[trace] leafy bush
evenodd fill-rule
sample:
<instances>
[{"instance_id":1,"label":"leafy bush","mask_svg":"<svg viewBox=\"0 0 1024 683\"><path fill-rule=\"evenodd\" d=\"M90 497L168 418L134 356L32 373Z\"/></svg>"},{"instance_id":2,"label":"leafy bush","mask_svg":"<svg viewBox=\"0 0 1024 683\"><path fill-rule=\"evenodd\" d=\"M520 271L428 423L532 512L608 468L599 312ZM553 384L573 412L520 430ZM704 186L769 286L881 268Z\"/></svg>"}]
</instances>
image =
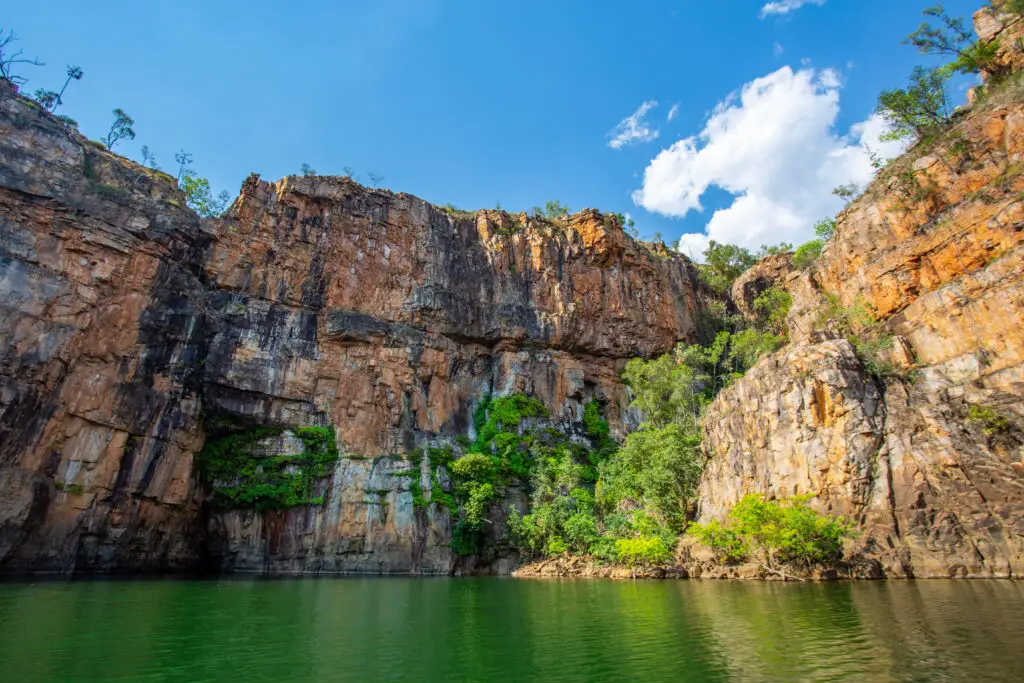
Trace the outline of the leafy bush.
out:
<instances>
[{"instance_id":1,"label":"leafy bush","mask_svg":"<svg viewBox=\"0 0 1024 683\"><path fill-rule=\"evenodd\" d=\"M793 265L798 268L802 269L806 269L813 265L820 256L824 247L824 243L820 240L812 240L798 247L793 256Z\"/></svg>"},{"instance_id":2,"label":"leafy bush","mask_svg":"<svg viewBox=\"0 0 1024 683\"><path fill-rule=\"evenodd\" d=\"M852 535L852 527L845 519L817 513L808 506L809 496L799 496L772 502L757 494L751 494L742 498L729 513L727 523L723 525L710 525L693 524L688 531L699 542L711 548L723 558L729 561L751 560L760 564L766 571L784 575L784 568L808 571L816 566L833 567L842 559L842 540Z\"/></svg>"},{"instance_id":3,"label":"leafy bush","mask_svg":"<svg viewBox=\"0 0 1024 683\"><path fill-rule=\"evenodd\" d=\"M323 499L314 495L316 481L330 475L333 465L339 457L333 427L305 427L292 430L304 442L304 452L294 456L263 456L255 452L259 441L279 436L284 430L277 428L255 428L209 440L197 457L197 466L206 484L212 489L214 506L225 509L247 508L264 509L275 509L307 504L321 504Z\"/></svg>"},{"instance_id":4,"label":"leafy bush","mask_svg":"<svg viewBox=\"0 0 1024 683\"><path fill-rule=\"evenodd\" d=\"M754 301L754 309L759 315L759 326L763 329L777 335L783 335L786 331L785 321L793 302L792 296L783 287L773 286L760 294Z\"/></svg>"},{"instance_id":5,"label":"leafy bush","mask_svg":"<svg viewBox=\"0 0 1024 683\"><path fill-rule=\"evenodd\" d=\"M631 568L641 567L646 568L651 566L665 563L671 559L671 551L662 538L657 536L640 536L642 537L618 539L615 543L615 553L618 560Z\"/></svg>"},{"instance_id":6,"label":"leafy bush","mask_svg":"<svg viewBox=\"0 0 1024 683\"><path fill-rule=\"evenodd\" d=\"M642 508L674 529L681 530L685 523L703 468L705 457L700 447L701 441L699 432L676 423L672 423L664 427L645 426L628 436L624 445L614 458L602 463L598 499L603 509Z\"/></svg>"}]
</instances>

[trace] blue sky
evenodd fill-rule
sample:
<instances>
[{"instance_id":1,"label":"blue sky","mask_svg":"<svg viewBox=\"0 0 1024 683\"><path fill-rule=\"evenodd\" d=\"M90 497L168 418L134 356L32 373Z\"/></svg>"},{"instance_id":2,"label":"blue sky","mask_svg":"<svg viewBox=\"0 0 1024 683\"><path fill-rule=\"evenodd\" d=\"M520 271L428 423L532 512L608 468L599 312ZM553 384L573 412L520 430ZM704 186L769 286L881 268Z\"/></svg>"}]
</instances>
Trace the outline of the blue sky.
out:
<instances>
[{"instance_id":1,"label":"blue sky","mask_svg":"<svg viewBox=\"0 0 1024 683\"><path fill-rule=\"evenodd\" d=\"M519 210L556 198L573 207L629 212L645 237L660 231L667 240L703 231L749 245L801 238L810 230L809 216L839 208L824 187L843 174L863 174L863 164L849 156L862 142L855 125L869 120L879 90L901 84L921 57L899 41L917 26L926 3L909 0L784 0L764 16L764 0L517 0L406 0L281 2L188 0L160 3L39 0L7 3L1 25L15 31L25 52L46 62L46 67L23 70L28 89L60 87L65 64L81 65L86 77L70 86L62 109L93 139L103 136L116 106L135 117L137 138L116 150L135 159L145 143L166 171L179 147L194 154L196 171L233 195L250 171L271 179L297 172L304 161L325 174L377 172L391 189L470 209L495 206ZM612 148L608 133L645 102L653 102L627 144ZM981 0L946 2L949 11L968 17ZM707 131L716 106L752 82L749 97L734 97ZM692 145L678 142L702 134Z\"/></svg>"}]
</instances>

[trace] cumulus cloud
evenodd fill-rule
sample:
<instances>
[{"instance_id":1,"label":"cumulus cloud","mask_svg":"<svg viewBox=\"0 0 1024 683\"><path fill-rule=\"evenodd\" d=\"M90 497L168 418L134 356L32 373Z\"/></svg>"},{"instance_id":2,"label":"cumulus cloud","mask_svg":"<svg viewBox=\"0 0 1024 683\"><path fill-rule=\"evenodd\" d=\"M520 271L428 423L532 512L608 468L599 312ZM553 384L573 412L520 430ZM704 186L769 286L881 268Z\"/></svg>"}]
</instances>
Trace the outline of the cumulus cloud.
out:
<instances>
[{"instance_id":1,"label":"cumulus cloud","mask_svg":"<svg viewBox=\"0 0 1024 683\"><path fill-rule=\"evenodd\" d=\"M681 106L677 103L672 106L669 111L667 117L667 121L671 122L677 115Z\"/></svg>"},{"instance_id":2,"label":"cumulus cloud","mask_svg":"<svg viewBox=\"0 0 1024 683\"><path fill-rule=\"evenodd\" d=\"M699 134L679 140L659 153L645 169L642 187L633 193L634 202L650 211L679 218L693 211L703 211L701 197L710 187L718 187L733 195L731 205L713 212L702 235L683 235L681 251L699 254L710 239L752 248L782 242L799 244L813 236L813 223L838 211L844 202L830 193L838 185L849 183L868 184L874 173L866 147L887 158L900 153L899 143L878 140L886 128L882 120L874 116L851 127L845 136L835 128L839 110L840 77L833 70L793 70L788 66L749 83L718 105Z\"/></svg>"},{"instance_id":3,"label":"cumulus cloud","mask_svg":"<svg viewBox=\"0 0 1024 683\"><path fill-rule=\"evenodd\" d=\"M608 135L609 139L608 146L614 149L618 149L626 145L638 142L647 142L658 138L659 132L651 127L644 119L648 111L658 106L658 102L654 100L649 100L642 103L634 113L621 121Z\"/></svg>"},{"instance_id":4,"label":"cumulus cloud","mask_svg":"<svg viewBox=\"0 0 1024 683\"><path fill-rule=\"evenodd\" d=\"M808 4L823 5L828 0L777 0L779 1L769 2L762 7L760 15L763 18L770 15L784 15L801 7Z\"/></svg>"}]
</instances>

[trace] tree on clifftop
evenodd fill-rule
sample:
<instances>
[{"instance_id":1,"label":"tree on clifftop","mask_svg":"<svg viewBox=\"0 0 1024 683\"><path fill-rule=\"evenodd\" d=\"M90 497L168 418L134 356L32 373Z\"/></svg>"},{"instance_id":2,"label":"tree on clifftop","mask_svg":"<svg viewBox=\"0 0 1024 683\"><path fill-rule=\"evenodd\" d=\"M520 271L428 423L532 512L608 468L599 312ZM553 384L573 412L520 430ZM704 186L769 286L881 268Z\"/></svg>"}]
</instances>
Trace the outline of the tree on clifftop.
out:
<instances>
[{"instance_id":1,"label":"tree on clifftop","mask_svg":"<svg viewBox=\"0 0 1024 683\"><path fill-rule=\"evenodd\" d=\"M135 139L135 133L133 129L134 121L128 114L119 108L115 108L113 112L115 118L106 137L103 142L107 148L112 150L114 145L119 141L123 139Z\"/></svg>"},{"instance_id":2,"label":"tree on clifftop","mask_svg":"<svg viewBox=\"0 0 1024 683\"><path fill-rule=\"evenodd\" d=\"M31 59L23 57L23 50L12 51L11 45L18 40L13 31L9 31L6 36L0 27L0 78L19 86L25 83L26 79L14 73L14 69L19 65L41 66L45 65L36 58Z\"/></svg>"}]
</instances>

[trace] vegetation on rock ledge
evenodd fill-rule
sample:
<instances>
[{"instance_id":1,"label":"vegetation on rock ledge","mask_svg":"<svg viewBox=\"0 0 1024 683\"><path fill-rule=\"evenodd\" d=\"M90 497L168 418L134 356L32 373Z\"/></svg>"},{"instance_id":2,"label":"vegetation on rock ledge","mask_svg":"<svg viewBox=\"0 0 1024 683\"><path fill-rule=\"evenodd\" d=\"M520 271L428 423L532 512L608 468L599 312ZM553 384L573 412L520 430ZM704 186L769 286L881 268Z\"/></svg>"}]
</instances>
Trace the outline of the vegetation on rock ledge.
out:
<instances>
[{"instance_id":1,"label":"vegetation on rock ledge","mask_svg":"<svg viewBox=\"0 0 1024 683\"><path fill-rule=\"evenodd\" d=\"M197 457L197 465L207 485L212 488L214 506L225 509L252 508L263 510L284 508L307 504L323 504L323 497L316 495L316 482L330 475L332 466L339 456L333 427L302 427L289 430L304 443L304 451L297 455L264 455L259 452L260 441L281 436L287 431L281 428L254 428L208 441Z\"/></svg>"}]
</instances>

